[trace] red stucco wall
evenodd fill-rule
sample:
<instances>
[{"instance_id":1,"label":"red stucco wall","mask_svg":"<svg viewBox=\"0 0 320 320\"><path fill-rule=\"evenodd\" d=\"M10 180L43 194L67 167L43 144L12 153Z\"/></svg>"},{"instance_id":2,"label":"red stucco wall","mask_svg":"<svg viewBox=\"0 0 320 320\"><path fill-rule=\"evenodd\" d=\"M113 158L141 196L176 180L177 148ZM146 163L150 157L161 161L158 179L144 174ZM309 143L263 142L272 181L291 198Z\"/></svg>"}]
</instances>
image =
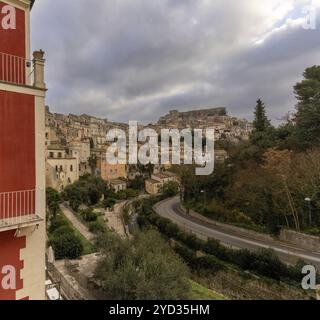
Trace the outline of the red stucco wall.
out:
<instances>
[{"instance_id":1,"label":"red stucco wall","mask_svg":"<svg viewBox=\"0 0 320 320\"><path fill-rule=\"evenodd\" d=\"M20 250L26 247L26 238L24 237L18 238L14 236L15 230L12 231L0 232L0 300L16 300L16 291L17 291L23 288L23 281L21 278L21 271L24 266L23 261L20 261ZM4 266L8 265L15 267L16 271L16 286L15 290L4 290L2 286L3 275L1 272Z\"/></svg>"},{"instance_id":2,"label":"red stucco wall","mask_svg":"<svg viewBox=\"0 0 320 320\"><path fill-rule=\"evenodd\" d=\"M35 112L34 108L35 100L34 96L4 91L0 90L0 192L30 190L35 189Z\"/></svg>"},{"instance_id":3,"label":"red stucco wall","mask_svg":"<svg viewBox=\"0 0 320 320\"><path fill-rule=\"evenodd\" d=\"M16 30L3 30L1 24L1 20L3 15L0 13L0 52L10 54L21 57L26 58L26 50L25 46L26 42L25 25L25 12L20 9L16 9ZM0 1L0 12L3 6L8 4L6 4Z\"/></svg>"}]
</instances>

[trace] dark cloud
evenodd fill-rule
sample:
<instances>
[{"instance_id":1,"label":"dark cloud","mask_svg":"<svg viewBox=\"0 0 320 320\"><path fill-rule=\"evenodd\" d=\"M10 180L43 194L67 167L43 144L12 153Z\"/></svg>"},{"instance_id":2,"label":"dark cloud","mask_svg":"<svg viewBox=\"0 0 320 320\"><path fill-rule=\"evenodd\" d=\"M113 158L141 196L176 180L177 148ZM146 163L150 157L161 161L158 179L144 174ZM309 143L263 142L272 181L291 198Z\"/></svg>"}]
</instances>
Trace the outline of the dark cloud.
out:
<instances>
[{"instance_id":1,"label":"dark cloud","mask_svg":"<svg viewBox=\"0 0 320 320\"><path fill-rule=\"evenodd\" d=\"M225 106L233 115L250 118L256 99L260 96L267 103L270 115L274 120L293 108L295 103L291 87L300 79L305 67L319 63L320 30L304 30L301 25L301 7L308 0L271 0L267 2L252 0L218 0L214 1L206 0L189 1L175 0L112 0L108 1L94 0L51 1L42 0L37 2L32 13L33 48L43 48L47 54L47 82L49 89L47 102L55 112L89 113L119 121L137 120L146 122L153 121L171 109L180 109Z\"/></svg>"}]
</instances>

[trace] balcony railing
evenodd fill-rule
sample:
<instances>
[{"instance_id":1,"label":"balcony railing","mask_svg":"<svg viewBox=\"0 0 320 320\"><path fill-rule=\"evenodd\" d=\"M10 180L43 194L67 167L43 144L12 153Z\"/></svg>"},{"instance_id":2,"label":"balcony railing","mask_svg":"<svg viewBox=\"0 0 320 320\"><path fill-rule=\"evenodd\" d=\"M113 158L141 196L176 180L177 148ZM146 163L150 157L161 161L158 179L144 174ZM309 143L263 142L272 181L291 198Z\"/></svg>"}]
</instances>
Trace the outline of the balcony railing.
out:
<instances>
[{"instance_id":1,"label":"balcony railing","mask_svg":"<svg viewBox=\"0 0 320 320\"><path fill-rule=\"evenodd\" d=\"M41 216L37 214L36 209L36 190L24 190L20 191L0 193L0 229L13 229L11 228L27 225L31 225L38 222L42 220Z\"/></svg>"},{"instance_id":2,"label":"balcony railing","mask_svg":"<svg viewBox=\"0 0 320 320\"><path fill-rule=\"evenodd\" d=\"M32 84L33 71L31 61L24 58L4 53L0 52L0 81L6 82L19 85L28 85Z\"/></svg>"}]
</instances>

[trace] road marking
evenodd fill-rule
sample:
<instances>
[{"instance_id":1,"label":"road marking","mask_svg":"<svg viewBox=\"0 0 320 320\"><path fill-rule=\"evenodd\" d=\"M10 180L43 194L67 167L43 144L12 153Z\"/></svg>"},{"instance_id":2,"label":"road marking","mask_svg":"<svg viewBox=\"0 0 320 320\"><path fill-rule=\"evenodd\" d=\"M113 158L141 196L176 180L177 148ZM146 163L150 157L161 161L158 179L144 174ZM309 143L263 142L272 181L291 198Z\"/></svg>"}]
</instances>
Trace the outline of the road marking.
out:
<instances>
[{"instance_id":1,"label":"road marking","mask_svg":"<svg viewBox=\"0 0 320 320\"><path fill-rule=\"evenodd\" d=\"M170 218L186 227L189 223L189 228L191 232L200 234L207 237L211 237L207 234L202 234L198 229L207 230L211 234L219 235L225 238L233 239L239 242L250 244L256 247L271 248L277 252L296 257L304 258L308 260L316 262L320 262L320 258L314 257L309 255L283 249L276 246L260 243L256 241L250 240L235 236L219 231L213 229L200 224L198 224L186 218L181 216L174 211L172 207L174 203L175 199L168 200L170 201L159 203L161 204L154 206L160 216L166 213L166 217L170 219ZM284 245L282 247L293 248L289 246ZM192 229L191 225L195 226L196 229ZM226 240L219 240L225 243ZM231 243L227 244L235 245ZM167 206L170 205L170 207Z\"/></svg>"}]
</instances>

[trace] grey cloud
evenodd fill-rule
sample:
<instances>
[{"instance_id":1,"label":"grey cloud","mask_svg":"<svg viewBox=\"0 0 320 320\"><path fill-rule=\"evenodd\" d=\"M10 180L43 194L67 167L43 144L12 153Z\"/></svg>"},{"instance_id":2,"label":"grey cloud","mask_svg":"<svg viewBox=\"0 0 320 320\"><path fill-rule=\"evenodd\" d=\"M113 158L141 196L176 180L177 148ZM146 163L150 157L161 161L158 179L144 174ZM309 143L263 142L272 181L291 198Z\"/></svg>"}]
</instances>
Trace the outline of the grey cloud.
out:
<instances>
[{"instance_id":1,"label":"grey cloud","mask_svg":"<svg viewBox=\"0 0 320 320\"><path fill-rule=\"evenodd\" d=\"M233 115L250 117L257 97L264 98L269 107L270 116L275 119L294 107L292 86L300 77L305 67L318 63L319 51L319 31L307 31L299 27L290 27L271 36L258 46L254 45L252 39L266 28L267 23L261 20L261 11L255 0L198 1L164 0L128 0L116 1L86 0L57 1L41 0L33 8L33 48L43 48L47 53L47 81L49 89L47 102L56 112L88 113L121 121L132 119L148 122L153 121L171 109L185 109L196 107L226 106Z\"/></svg>"}]
</instances>

